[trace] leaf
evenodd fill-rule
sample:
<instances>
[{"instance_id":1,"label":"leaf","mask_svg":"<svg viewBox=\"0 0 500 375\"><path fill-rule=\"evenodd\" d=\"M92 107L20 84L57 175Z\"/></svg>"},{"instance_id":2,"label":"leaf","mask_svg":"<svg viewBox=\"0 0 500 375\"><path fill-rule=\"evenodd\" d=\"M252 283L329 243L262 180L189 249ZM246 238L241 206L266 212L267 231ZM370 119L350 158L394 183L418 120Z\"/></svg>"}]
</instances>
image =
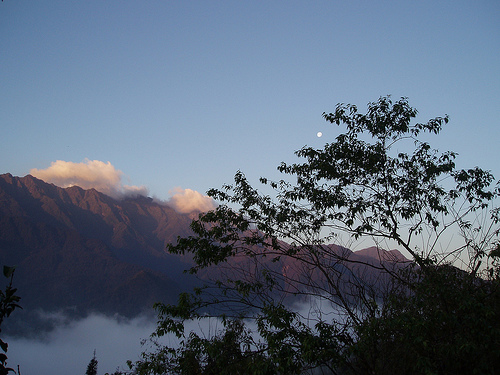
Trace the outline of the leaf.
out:
<instances>
[{"instance_id":1,"label":"leaf","mask_svg":"<svg viewBox=\"0 0 500 375\"><path fill-rule=\"evenodd\" d=\"M3 273L5 277L10 278L13 274L16 268L16 266L12 266L12 267L3 265L5 266L3 268Z\"/></svg>"},{"instance_id":2,"label":"leaf","mask_svg":"<svg viewBox=\"0 0 500 375\"><path fill-rule=\"evenodd\" d=\"M2 340L0 338L0 345L1 349L5 352L7 352L8 346L8 344Z\"/></svg>"}]
</instances>

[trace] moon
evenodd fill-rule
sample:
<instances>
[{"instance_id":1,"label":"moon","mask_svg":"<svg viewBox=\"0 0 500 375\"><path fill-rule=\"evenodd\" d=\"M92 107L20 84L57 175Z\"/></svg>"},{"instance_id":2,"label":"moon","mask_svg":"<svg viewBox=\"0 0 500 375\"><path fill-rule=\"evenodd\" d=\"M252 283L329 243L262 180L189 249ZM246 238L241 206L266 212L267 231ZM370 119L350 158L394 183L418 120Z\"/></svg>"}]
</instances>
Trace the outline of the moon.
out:
<instances>
[{"instance_id":1,"label":"moon","mask_svg":"<svg viewBox=\"0 0 500 375\"><path fill-rule=\"evenodd\" d=\"M321 133L323 132L318 132L317 135L318 139L320 136L321 138L323 134Z\"/></svg>"}]
</instances>

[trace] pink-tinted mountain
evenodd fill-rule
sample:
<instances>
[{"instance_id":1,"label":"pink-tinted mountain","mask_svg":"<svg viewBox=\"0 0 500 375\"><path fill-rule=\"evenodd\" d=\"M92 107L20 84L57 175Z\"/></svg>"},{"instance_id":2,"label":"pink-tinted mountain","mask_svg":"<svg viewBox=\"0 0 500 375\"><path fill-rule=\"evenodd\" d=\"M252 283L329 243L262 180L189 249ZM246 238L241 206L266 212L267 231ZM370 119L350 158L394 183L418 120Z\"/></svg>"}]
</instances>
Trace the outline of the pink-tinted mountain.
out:
<instances>
[{"instance_id":1,"label":"pink-tinted mountain","mask_svg":"<svg viewBox=\"0 0 500 375\"><path fill-rule=\"evenodd\" d=\"M85 190L78 187L61 188L30 176L20 178L5 174L0 176L0 265L16 265L15 284L21 297L24 310L31 311L38 309L46 311L71 310L77 315L95 311L132 316L144 310L150 310L154 302L161 301L171 303L176 302L178 293L193 285L191 280L182 271L188 267L182 258L165 253L166 244L181 236L188 235L191 218L187 215L178 213L168 206L144 197L115 200L93 189Z\"/></svg>"},{"instance_id":2,"label":"pink-tinted mountain","mask_svg":"<svg viewBox=\"0 0 500 375\"><path fill-rule=\"evenodd\" d=\"M165 252L167 244L175 241L178 236L186 236L191 234L189 227L193 216L179 213L167 205L143 196L116 200L93 189L85 190L77 186L62 188L49 184L30 175L21 178L4 173L0 178L0 265L16 265L15 284L22 299L21 304L25 310L20 317L34 317L36 311L64 311L76 316L82 316L90 312L98 312L132 317L144 311L152 312L152 306L155 302L176 303L179 292L191 290L199 281L182 271L193 265L189 258ZM356 272L357 264L402 262L406 260L396 249L389 252L374 248L354 252L336 245L328 245L332 252L341 252L353 262L349 272ZM271 265L281 272L294 273L299 271L301 265L287 259ZM379 277L376 268L364 267L363 272L375 278ZM212 268L198 276L208 278L222 271Z\"/></svg>"}]
</instances>

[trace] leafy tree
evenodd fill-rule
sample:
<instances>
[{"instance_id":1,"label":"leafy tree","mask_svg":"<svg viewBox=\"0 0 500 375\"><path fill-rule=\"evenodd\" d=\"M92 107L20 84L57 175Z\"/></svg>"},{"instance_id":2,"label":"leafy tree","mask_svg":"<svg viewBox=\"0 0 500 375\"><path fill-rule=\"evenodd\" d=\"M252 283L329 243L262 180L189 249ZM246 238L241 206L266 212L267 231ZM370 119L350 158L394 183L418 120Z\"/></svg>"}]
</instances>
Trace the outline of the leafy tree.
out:
<instances>
[{"instance_id":1,"label":"leafy tree","mask_svg":"<svg viewBox=\"0 0 500 375\"><path fill-rule=\"evenodd\" d=\"M230 375L235 374L245 374L250 372L257 372L263 374L274 374L277 367L255 349L259 346L251 336L250 332L240 320L223 320L224 329L209 339L192 331L184 340L179 348L174 348L158 346L158 350L152 354L144 353L143 360L135 364L135 370L140 374L162 374L166 373Z\"/></svg>"},{"instance_id":2,"label":"leafy tree","mask_svg":"<svg viewBox=\"0 0 500 375\"><path fill-rule=\"evenodd\" d=\"M326 122L346 126L346 131L322 149L305 147L295 153L305 162L290 164L282 163L277 169L286 176L278 182L260 178L264 189L273 191L273 196L261 193L251 185L241 171L236 174L234 184L207 193L221 203L215 210L202 215L191 224L194 235L169 246L169 251L178 254L192 253L195 265L189 270L213 281L191 294L181 295L178 304L173 306L158 304L159 321L154 337L174 333L180 340L180 348L160 345L132 366L140 374L205 374L231 369L233 373L279 373L296 374L320 370L332 373L451 373L472 356L481 360L488 358L498 365L498 356L488 356L499 337L498 240L499 211L488 207L500 195L491 173L478 168L463 170L456 169L454 152L440 153L423 140L429 134L439 134L449 117L437 117L425 123L414 123L417 112L404 97L394 103L389 97L383 97L369 105L366 114L360 113L355 105L338 104L334 113L323 113ZM395 246L410 255L412 262L397 262L381 250L378 263L358 259L347 248L357 241L369 241L380 249ZM221 317L223 328L208 338L184 331L185 321ZM449 232L462 239L458 245L442 249ZM312 303L305 315L292 305L297 299ZM478 371L488 373L493 367L484 364ZM322 303L329 308L314 308L314 303ZM347 246L331 245L333 241Z\"/></svg>"},{"instance_id":3,"label":"leafy tree","mask_svg":"<svg viewBox=\"0 0 500 375\"><path fill-rule=\"evenodd\" d=\"M97 375L98 362L96 358L96 352L94 349L94 353L92 358L87 366L86 375Z\"/></svg>"},{"instance_id":4,"label":"leafy tree","mask_svg":"<svg viewBox=\"0 0 500 375\"><path fill-rule=\"evenodd\" d=\"M358 338L352 349L355 367L359 373L394 374L455 374L459 373L476 374L496 374L500 363L500 354L495 348L500 347L500 325L498 321L500 309L500 284L498 279L483 280L479 278L471 279L469 274L457 268L447 265L436 268L416 283L410 295L401 295L394 293L383 305L378 316L366 320L356 328Z\"/></svg>"},{"instance_id":5,"label":"leafy tree","mask_svg":"<svg viewBox=\"0 0 500 375\"><path fill-rule=\"evenodd\" d=\"M3 266L3 272L4 276L9 279L9 283L4 291L0 289L0 325L3 323L4 319L10 316L13 311L17 308L23 308L18 304L21 298L16 295L17 289L12 287L15 267ZM11 368L7 367L7 357L6 353L8 349L8 344L0 338L0 347L4 353L0 353L0 375L8 374L10 372L15 372L15 370Z\"/></svg>"}]
</instances>

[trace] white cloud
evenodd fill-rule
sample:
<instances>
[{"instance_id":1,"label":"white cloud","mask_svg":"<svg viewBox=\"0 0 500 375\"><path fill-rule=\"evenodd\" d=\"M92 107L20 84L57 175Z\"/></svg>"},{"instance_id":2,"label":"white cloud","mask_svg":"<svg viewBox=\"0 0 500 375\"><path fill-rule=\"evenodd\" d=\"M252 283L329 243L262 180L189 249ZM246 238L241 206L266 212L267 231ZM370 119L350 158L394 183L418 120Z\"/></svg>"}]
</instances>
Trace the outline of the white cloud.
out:
<instances>
[{"instance_id":1,"label":"white cloud","mask_svg":"<svg viewBox=\"0 0 500 375\"><path fill-rule=\"evenodd\" d=\"M136 186L124 185L122 182L123 172L117 169L109 162L85 159L82 163L77 163L60 160L51 163L49 167L45 169L31 169L30 174L37 178L64 188L76 185L84 189L89 189L93 188L105 194L117 199L132 196L148 196L148 189L143 186ZM187 189L176 188L169 193L173 196L165 203L181 213L190 213L195 211L204 212L214 209L216 205L213 199L194 190Z\"/></svg>"},{"instance_id":2,"label":"white cloud","mask_svg":"<svg viewBox=\"0 0 500 375\"><path fill-rule=\"evenodd\" d=\"M167 203L170 206L180 213L190 213L194 211L206 212L215 209L216 205L213 199L198 192L190 189L185 189L177 188L169 192L173 195Z\"/></svg>"},{"instance_id":3,"label":"white cloud","mask_svg":"<svg viewBox=\"0 0 500 375\"><path fill-rule=\"evenodd\" d=\"M97 160L93 160L85 159L82 163L77 163L59 160L52 162L50 166L46 169L31 169L30 174L37 178L64 188L76 185L84 189L89 189L93 188L101 192L114 198L122 198L126 196L142 195L145 196L149 193L146 187L130 186L122 184L122 180L123 172L115 168L109 161L107 163Z\"/></svg>"}]
</instances>

